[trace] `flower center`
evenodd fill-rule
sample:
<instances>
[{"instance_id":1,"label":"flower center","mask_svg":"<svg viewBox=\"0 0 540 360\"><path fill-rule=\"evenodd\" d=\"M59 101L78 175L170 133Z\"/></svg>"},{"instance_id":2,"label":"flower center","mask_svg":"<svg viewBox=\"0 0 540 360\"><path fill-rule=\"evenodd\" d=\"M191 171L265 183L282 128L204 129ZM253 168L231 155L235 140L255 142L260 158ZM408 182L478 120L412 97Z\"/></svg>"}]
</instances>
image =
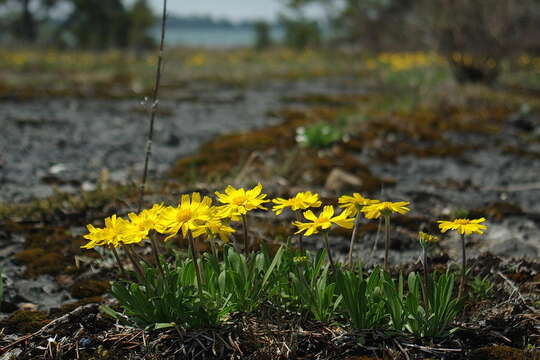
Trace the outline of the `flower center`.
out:
<instances>
[{"instance_id":1,"label":"flower center","mask_svg":"<svg viewBox=\"0 0 540 360\"><path fill-rule=\"evenodd\" d=\"M469 220L465 219L458 219L454 220L454 223L461 225L467 225L471 222Z\"/></svg>"},{"instance_id":2,"label":"flower center","mask_svg":"<svg viewBox=\"0 0 540 360\"><path fill-rule=\"evenodd\" d=\"M248 199L247 196L243 195L239 196L237 196L232 199L232 203L235 205L240 206L245 204Z\"/></svg>"},{"instance_id":3,"label":"flower center","mask_svg":"<svg viewBox=\"0 0 540 360\"><path fill-rule=\"evenodd\" d=\"M139 224L139 229L140 231L144 231L148 229L150 229L154 227L154 223L150 220L145 220L140 223Z\"/></svg>"},{"instance_id":4,"label":"flower center","mask_svg":"<svg viewBox=\"0 0 540 360\"><path fill-rule=\"evenodd\" d=\"M320 224L324 223L329 222L329 219L325 217L319 217L321 218L317 218L314 222L316 224Z\"/></svg>"},{"instance_id":5,"label":"flower center","mask_svg":"<svg viewBox=\"0 0 540 360\"><path fill-rule=\"evenodd\" d=\"M290 203L292 207L302 208L303 206L303 200L294 198L290 200Z\"/></svg>"},{"instance_id":6,"label":"flower center","mask_svg":"<svg viewBox=\"0 0 540 360\"><path fill-rule=\"evenodd\" d=\"M176 216L177 223L178 222L185 222L191 219L192 215L192 211L188 209L182 209L184 210L179 210Z\"/></svg>"}]
</instances>

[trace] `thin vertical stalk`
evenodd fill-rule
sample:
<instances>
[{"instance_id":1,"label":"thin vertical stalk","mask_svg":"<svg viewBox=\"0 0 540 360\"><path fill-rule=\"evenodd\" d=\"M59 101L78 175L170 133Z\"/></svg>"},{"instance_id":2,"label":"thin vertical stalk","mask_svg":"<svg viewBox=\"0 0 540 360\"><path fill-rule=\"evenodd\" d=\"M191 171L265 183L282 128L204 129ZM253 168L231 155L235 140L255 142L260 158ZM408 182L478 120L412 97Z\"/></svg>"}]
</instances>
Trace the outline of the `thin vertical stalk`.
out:
<instances>
[{"instance_id":1,"label":"thin vertical stalk","mask_svg":"<svg viewBox=\"0 0 540 360\"><path fill-rule=\"evenodd\" d=\"M354 245L355 240L357 232L361 214L359 210L356 216L354 225L351 237L349 250L348 257L348 263L349 267L352 267L352 261Z\"/></svg>"},{"instance_id":2,"label":"thin vertical stalk","mask_svg":"<svg viewBox=\"0 0 540 360\"><path fill-rule=\"evenodd\" d=\"M336 271L335 263L333 259L329 245L328 235L328 231L326 231L324 232L324 236L325 246L328 254L328 258L331 266L334 271Z\"/></svg>"},{"instance_id":3,"label":"thin vertical stalk","mask_svg":"<svg viewBox=\"0 0 540 360\"><path fill-rule=\"evenodd\" d=\"M218 253L215 239L213 234L209 231L207 231L207 237L210 243L212 252L215 258L218 259Z\"/></svg>"},{"instance_id":4,"label":"thin vertical stalk","mask_svg":"<svg viewBox=\"0 0 540 360\"><path fill-rule=\"evenodd\" d=\"M462 261L461 276L458 294L459 299L463 294L464 290L466 281L466 266L467 262L466 255L465 242L465 238L464 234L461 234L461 239L462 257Z\"/></svg>"},{"instance_id":5,"label":"thin vertical stalk","mask_svg":"<svg viewBox=\"0 0 540 360\"><path fill-rule=\"evenodd\" d=\"M303 235L304 234L300 233L298 235L298 242L300 250L302 256L304 256L303 236ZM294 213L296 214L296 218L298 222L301 222L301 214L298 210Z\"/></svg>"},{"instance_id":6,"label":"thin vertical stalk","mask_svg":"<svg viewBox=\"0 0 540 360\"><path fill-rule=\"evenodd\" d=\"M382 215L384 216L385 230L385 244L384 265L384 270L388 272L388 256L389 252L390 236L390 215Z\"/></svg>"},{"instance_id":7,"label":"thin vertical stalk","mask_svg":"<svg viewBox=\"0 0 540 360\"><path fill-rule=\"evenodd\" d=\"M121 262L120 258L116 249L114 246L111 246L111 249L115 258L117 262L121 273L123 277L127 279L126 272Z\"/></svg>"},{"instance_id":8,"label":"thin vertical stalk","mask_svg":"<svg viewBox=\"0 0 540 360\"><path fill-rule=\"evenodd\" d=\"M382 217L380 217L378 223L376 235L373 247L370 254L370 257L374 257L373 256L376 250L378 243L382 226Z\"/></svg>"},{"instance_id":9,"label":"thin vertical stalk","mask_svg":"<svg viewBox=\"0 0 540 360\"><path fill-rule=\"evenodd\" d=\"M423 295L424 305L427 312L428 306L428 298L427 294L428 290L428 274L429 268L427 252L426 245L421 245L422 247L422 252L423 274L423 284L424 288L423 291Z\"/></svg>"},{"instance_id":10,"label":"thin vertical stalk","mask_svg":"<svg viewBox=\"0 0 540 360\"><path fill-rule=\"evenodd\" d=\"M159 101L158 101L162 70L164 46L166 30L167 12L167 0L163 0L163 9L161 27L161 33L160 44L154 87L152 95L152 101L150 109L150 118L148 134L146 146L144 166L140 188L138 207L138 211L141 211L145 193L145 189L148 171L149 159L150 161L152 144L153 140L154 124L158 108Z\"/></svg>"},{"instance_id":11,"label":"thin vertical stalk","mask_svg":"<svg viewBox=\"0 0 540 360\"><path fill-rule=\"evenodd\" d=\"M142 282L145 278L144 272L141 266L137 261L130 247L128 246L125 247L126 253L127 255L133 265L134 269Z\"/></svg>"},{"instance_id":12,"label":"thin vertical stalk","mask_svg":"<svg viewBox=\"0 0 540 360\"><path fill-rule=\"evenodd\" d=\"M196 253L194 241L192 235L188 232L188 237L189 245L193 263L194 263L194 268L196 273L197 287L199 296L202 301L202 279L201 272L198 261Z\"/></svg>"},{"instance_id":13,"label":"thin vertical stalk","mask_svg":"<svg viewBox=\"0 0 540 360\"><path fill-rule=\"evenodd\" d=\"M159 253L156 241L152 235L149 236L150 239L152 251L156 264L156 266L162 275L164 274L164 273L159 257Z\"/></svg>"},{"instance_id":14,"label":"thin vertical stalk","mask_svg":"<svg viewBox=\"0 0 540 360\"><path fill-rule=\"evenodd\" d=\"M138 212L140 212L143 206L150 156L151 158L154 127L154 124L158 108L159 101L158 100L162 72L164 47L166 31L167 13L167 0L163 0L163 8L161 24L161 33L160 42L154 87L152 95L152 101L150 111L150 117L148 135L147 139L143 172L140 187L138 206ZM160 267L159 260L158 247L153 238L150 239L152 246L152 250L157 261L156 266Z\"/></svg>"},{"instance_id":15,"label":"thin vertical stalk","mask_svg":"<svg viewBox=\"0 0 540 360\"><path fill-rule=\"evenodd\" d=\"M247 218L245 214L242 214L243 233L244 235L244 254L246 257L247 259L248 253L248 243L249 245L248 238L248 229Z\"/></svg>"}]
</instances>

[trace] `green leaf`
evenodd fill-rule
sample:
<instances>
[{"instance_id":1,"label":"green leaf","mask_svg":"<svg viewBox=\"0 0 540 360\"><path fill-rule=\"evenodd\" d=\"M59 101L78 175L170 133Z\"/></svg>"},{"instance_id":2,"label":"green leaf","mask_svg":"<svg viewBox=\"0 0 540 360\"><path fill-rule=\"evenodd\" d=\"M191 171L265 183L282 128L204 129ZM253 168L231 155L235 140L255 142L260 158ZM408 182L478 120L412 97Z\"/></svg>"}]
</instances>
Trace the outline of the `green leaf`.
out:
<instances>
[{"instance_id":1,"label":"green leaf","mask_svg":"<svg viewBox=\"0 0 540 360\"><path fill-rule=\"evenodd\" d=\"M120 314L107 305L100 305L99 308L100 312L109 316L117 320L120 318Z\"/></svg>"},{"instance_id":2,"label":"green leaf","mask_svg":"<svg viewBox=\"0 0 540 360\"><path fill-rule=\"evenodd\" d=\"M154 329L157 330L161 329L168 328L176 327L178 325L173 322L169 323L157 323L153 325Z\"/></svg>"}]
</instances>

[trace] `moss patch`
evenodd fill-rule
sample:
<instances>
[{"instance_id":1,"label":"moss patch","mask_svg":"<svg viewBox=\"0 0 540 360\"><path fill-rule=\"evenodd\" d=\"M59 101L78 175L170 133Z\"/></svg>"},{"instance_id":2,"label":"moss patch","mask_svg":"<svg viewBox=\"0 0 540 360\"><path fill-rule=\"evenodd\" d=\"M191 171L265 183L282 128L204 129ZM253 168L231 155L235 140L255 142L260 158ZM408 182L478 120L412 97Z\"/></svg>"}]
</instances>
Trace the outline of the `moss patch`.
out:
<instances>
[{"instance_id":1,"label":"moss patch","mask_svg":"<svg viewBox=\"0 0 540 360\"><path fill-rule=\"evenodd\" d=\"M102 295L110 290L110 285L109 281L103 280L83 280L75 283L70 289L71 295L77 298L87 298Z\"/></svg>"},{"instance_id":2,"label":"moss patch","mask_svg":"<svg viewBox=\"0 0 540 360\"><path fill-rule=\"evenodd\" d=\"M173 165L168 174L170 177L186 179L191 177L202 178L226 176L239 167L243 165L253 152L261 152L272 148L283 149L294 147L295 143L296 128L316 119L327 118L335 113L328 109L322 108L309 111L284 110L269 115L277 116L284 119L284 123L264 129L243 133L224 135L201 146L196 154L180 159Z\"/></svg>"},{"instance_id":3,"label":"moss patch","mask_svg":"<svg viewBox=\"0 0 540 360\"><path fill-rule=\"evenodd\" d=\"M503 202L501 201L492 203L480 208L471 210L469 213L471 218L477 218L484 217L499 221L510 216L523 215L524 213L520 206L507 202Z\"/></svg>"},{"instance_id":4,"label":"moss patch","mask_svg":"<svg viewBox=\"0 0 540 360\"><path fill-rule=\"evenodd\" d=\"M473 351L470 356L470 360L521 360L526 359L525 354L522 350L502 345L497 345L493 346L483 347Z\"/></svg>"},{"instance_id":5,"label":"moss patch","mask_svg":"<svg viewBox=\"0 0 540 360\"><path fill-rule=\"evenodd\" d=\"M6 320L0 322L0 327L6 328L8 332L17 333L32 333L37 331L50 322L45 313L40 311L27 311L19 310L10 315Z\"/></svg>"},{"instance_id":6,"label":"moss patch","mask_svg":"<svg viewBox=\"0 0 540 360\"><path fill-rule=\"evenodd\" d=\"M75 273L80 270L75 267L74 256L81 255L84 251L79 247L85 243L84 239L81 237L74 236L65 229L60 227L49 227L33 228L23 228L27 237L25 245L25 250L15 254L15 258L26 266L25 276L30 277L34 277L43 274L55 275L61 273ZM92 256L93 252L85 251L85 255Z\"/></svg>"}]
</instances>

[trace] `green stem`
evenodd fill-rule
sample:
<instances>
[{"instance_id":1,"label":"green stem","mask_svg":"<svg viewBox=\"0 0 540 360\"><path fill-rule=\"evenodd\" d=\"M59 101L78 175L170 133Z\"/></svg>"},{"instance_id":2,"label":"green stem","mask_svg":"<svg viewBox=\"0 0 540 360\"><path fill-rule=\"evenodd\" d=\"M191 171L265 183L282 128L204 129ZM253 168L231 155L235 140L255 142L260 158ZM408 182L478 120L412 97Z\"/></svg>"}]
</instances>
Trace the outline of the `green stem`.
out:
<instances>
[{"instance_id":1,"label":"green stem","mask_svg":"<svg viewBox=\"0 0 540 360\"><path fill-rule=\"evenodd\" d=\"M216 243L213 235L209 230L207 233L207 237L210 243L211 249L213 254L216 259L218 259L218 255Z\"/></svg>"},{"instance_id":2,"label":"green stem","mask_svg":"<svg viewBox=\"0 0 540 360\"><path fill-rule=\"evenodd\" d=\"M349 267L352 267L352 259L354 246L354 242L356 237L357 232L361 213L359 210L356 216L354 226L351 237L349 250L348 257L348 263Z\"/></svg>"},{"instance_id":3,"label":"green stem","mask_svg":"<svg viewBox=\"0 0 540 360\"><path fill-rule=\"evenodd\" d=\"M465 242L465 238L464 234L461 234L461 239L462 257L462 261L461 276L458 294L458 297L461 298L464 292L465 285L466 281L466 266L467 262L466 255Z\"/></svg>"},{"instance_id":4,"label":"green stem","mask_svg":"<svg viewBox=\"0 0 540 360\"><path fill-rule=\"evenodd\" d=\"M328 254L328 258L331 266L335 273L336 269L335 264L333 260L333 259L329 245L328 236L328 231L326 231L324 232L324 236L325 246Z\"/></svg>"},{"instance_id":5,"label":"green stem","mask_svg":"<svg viewBox=\"0 0 540 360\"><path fill-rule=\"evenodd\" d=\"M156 263L156 266L162 275L164 275L164 273L161 262L160 262L158 246L154 238L155 237L151 235L149 236L151 244L152 252L154 256L154 259Z\"/></svg>"},{"instance_id":6,"label":"green stem","mask_svg":"<svg viewBox=\"0 0 540 360\"><path fill-rule=\"evenodd\" d=\"M247 259L248 253L248 229L247 218L245 214L242 214L243 231L244 235L244 254L246 257Z\"/></svg>"},{"instance_id":7,"label":"green stem","mask_svg":"<svg viewBox=\"0 0 540 360\"><path fill-rule=\"evenodd\" d=\"M427 312L428 306L428 298L427 294L428 290L428 273L429 269L427 252L426 247L426 245L422 245L422 252L423 274L423 295L424 305Z\"/></svg>"},{"instance_id":8,"label":"green stem","mask_svg":"<svg viewBox=\"0 0 540 360\"><path fill-rule=\"evenodd\" d=\"M300 232L298 235L298 242L301 254L301 256L304 256L303 236L302 232L301 234ZM301 222L301 215L300 211L297 211L296 213L296 217L298 222Z\"/></svg>"},{"instance_id":9,"label":"green stem","mask_svg":"<svg viewBox=\"0 0 540 360\"><path fill-rule=\"evenodd\" d=\"M114 246L111 246L111 249L116 260L118 264L122 277L123 277L127 279L126 272L121 262L120 258L116 249Z\"/></svg>"},{"instance_id":10,"label":"green stem","mask_svg":"<svg viewBox=\"0 0 540 360\"><path fill-rule=\"evenodd\" d=\"M188 232L188 237L189 245L193 263L194 263L194 268L196 273L197 285L198 293L201 300L202 300L202 278L200 269L195 249L195 246L194 241L192 235Z\"/></svg>"},{"instance_id":11,"label":"green stem","mask_svg":"<svg viewBox=\"0 0 540 360\"><path fill-rule=\"evenodd\" d=\"M144 272L142 268L135 258L135 257L132 250L129 245L125 246L126 253L131 262L132 262L133 266L141 281L143 281L145 278Z\"/></svg>"},{"instance_id":12,"label":"green stem","mask_svg":"<svg viewBox=\"0 0 540 360\"><path fill-rule=\"evenodd\" d=\"M385 227L385 244L384 265L384 270L388 272L388 257L390 241L390 215L384 215Z\"/></svg>"}]
</instances>

